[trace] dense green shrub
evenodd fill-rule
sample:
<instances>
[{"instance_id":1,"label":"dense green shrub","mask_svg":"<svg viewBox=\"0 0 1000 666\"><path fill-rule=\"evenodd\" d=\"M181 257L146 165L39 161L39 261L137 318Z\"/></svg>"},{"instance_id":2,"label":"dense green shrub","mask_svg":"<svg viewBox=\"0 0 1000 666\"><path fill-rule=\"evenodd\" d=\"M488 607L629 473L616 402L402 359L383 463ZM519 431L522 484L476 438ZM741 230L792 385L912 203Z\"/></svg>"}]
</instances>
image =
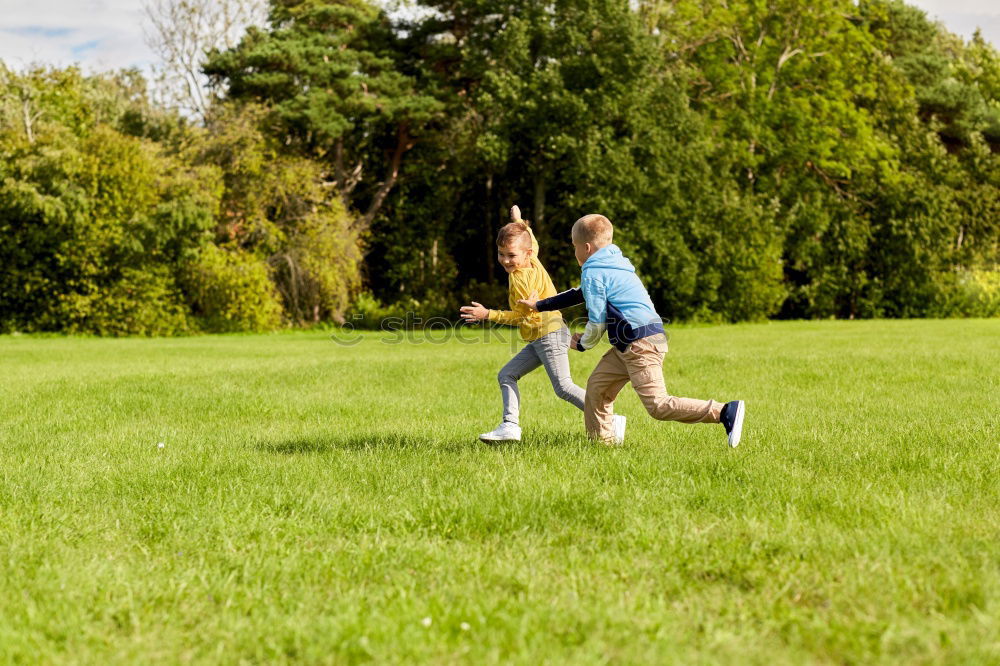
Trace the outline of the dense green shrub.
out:
<instances>
[{"instance_id":1,"label":"dense green shrub","mask_svg":"<svg viewBox=\"0 0 1000 666\"><path fill-rule=\"evenodd\" d=\"M33 70L21 76L0 68L0 100L10 112L22 101L29 111L30 125L16 122L16 114L0 116L0 264L0 330L64 331L110 335L171 335L198 331L193 314L208 331L269 330L285 321L300 323L339 319L360 285L360 232L336 192L325 184L322 166L308 160L278 154L257 127L262 115L250 107L231 113L223 106L207 131L186 126L173 116L149 110L133 77L86 77L74 70Z\"/></svg>"},{"instance_id":2,"label":"dense green shrub","mask_svg":"<svg viewBox=\"0 0 1000 666\"><path fill-rule=\"evenodd\" d=\"M346 209L336 190L325 181L322 164L300 157L282 154L260 128L267 116L266 109L253 105L218 107L209 121L208 130L191 146L192 158L196 163L216 166L223 171L224 188L216 237L219 243L232 243L265 259L271 268L271 277L280 295L285 319L293 323L302 324L333 320L342 321L343 312L359 288L361 281L360 227Z\"/></svg>"},{"instance_id":3,"label":"dense green shrub","mask_svg":"<svg viewBox=\"0 0 1000 666\"><path fill-rule=\"evenodd\" d=\"M184 299L168 267L154 266L140 270L127 268L122 271L119 279L100 292L86 294L78 292L60 294L58 310L64 317L64 331L71 333L84 333L109 336L138 335L153 336L171 336L195 333L199 330L184 303Z\"/></svg>"},{"instance_id":4,"label":"dense green shrub","mask_svg":"<svg viewBox=\"0 0 1000 666\"><path fill-rule=\"evenodd\" d=\"M385 304L369 292L363 292L357 296L345 315L344 322L357 329L396 329L404 327L417 329L429 325L439 326L446 321L456 324L460 323L456 302L442 297L436 298L432 295L422 302L415 299L400 299L390 304ZM492 301L480 294L472 298L463 299L463 304L473 300L482 300L483 304L496 308L507 308L507 298L505 292L502 297Z\"/></svg>"},{"instance_id":5,"label":"dense green shrub","mask_svg":"<svg viewBox=\"0 0 1000 666\"><path fill-rule=\"evenodd\" d=\"M938 276L941 287L931 314L935 316L950 317L1000 317L1000 265L990 269L968 270L954 271Z\"/></svg>"},{"instance_id":6,"label":"dense green shrub","mask_svg":"<svg viewBox=\"0 0 1000 666\"><path fill-rule=\"evenodd\" d=\"M204 330L212 332L265 331L273 330L280 326L282 310L280 298L270 278L267 263L251 253L235 247L224 248L210 243L204 247L195 259L184 267L182 281L193 311Z\"/></svg>"},{"instance_id":7,"label":"dense green shrub","mask_svg":"<svg viewBox=\"0 0 1000 666\"><path fill-rule=\"evenodd\" d=\"M6 73L2 92L9 101L11 94L22 95L35 118L31 125L6 122L0 129L0 262L5 268L0 279L0 319L5 330L64 331L110 335L159 335L191 332L192 328L175 276L183 260L209 241L218 203L217 176L212 168L187 166L152 140L130 135L97 118L116 118L110 111L96 113L105 104L108 90L72 70L35 70L19 77Z\"/></svg>"}]
</instances>

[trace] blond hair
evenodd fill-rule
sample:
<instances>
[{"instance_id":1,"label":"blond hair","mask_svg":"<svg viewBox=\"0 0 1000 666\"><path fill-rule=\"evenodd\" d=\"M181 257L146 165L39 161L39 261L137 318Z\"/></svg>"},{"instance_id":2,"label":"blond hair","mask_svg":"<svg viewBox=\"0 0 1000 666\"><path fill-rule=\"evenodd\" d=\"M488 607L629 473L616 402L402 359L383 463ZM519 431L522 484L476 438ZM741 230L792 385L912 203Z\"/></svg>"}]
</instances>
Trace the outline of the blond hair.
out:
<instances>
[{"instance_id":1,"label":"blond hair","mask_svg":"<svg viewBox=\"0 0 1000 666\"><path fill-rule=\"evenodd\" d=\"M589 243L599 248L605 247L613 242L613 227L610 221L605 216L598 214L590 214L578 219L574 224L572 230L572 237L575 243Z\"/></svg>"},{"instance_id":2,"label":"blond hair","mask_svg":"<svg viewBox=\"0 0 1000 666\"><path fill-rule=\"evenodd\" d=\"M507 247L520 240L521 243L528 248L532 248L531 235L527 221L520 220L509 223L503 226L499 231L496 242L498 247Z\"/></svg>"}]
</instances>

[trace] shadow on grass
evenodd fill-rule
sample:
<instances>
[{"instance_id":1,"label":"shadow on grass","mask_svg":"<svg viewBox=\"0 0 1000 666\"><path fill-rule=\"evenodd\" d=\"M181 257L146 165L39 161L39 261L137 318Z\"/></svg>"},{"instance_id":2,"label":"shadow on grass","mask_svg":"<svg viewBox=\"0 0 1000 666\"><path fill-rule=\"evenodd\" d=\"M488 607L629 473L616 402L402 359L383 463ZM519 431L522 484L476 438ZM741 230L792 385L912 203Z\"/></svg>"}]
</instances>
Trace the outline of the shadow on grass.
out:
<instances>
[{"instance_id":1,"label":"shadow on grass","mask_svg":"<svg viewBox=\"0 0 1000 666\"><path fill-rule=\"evenodd\" d=\"M386 432L358 433L341 436L325 433L271 441L258 441L253 445L257 450L267 453L289 455L321 454L337 451L404 450L421 449L454 452L482 449L488 449L515 452L533 449L559 447L576 447L581 445L581 437L565 433L541 432L517 442L486 443L479 441L475 435L461 437L433 436Z\"/></svg>"}]
</instances>

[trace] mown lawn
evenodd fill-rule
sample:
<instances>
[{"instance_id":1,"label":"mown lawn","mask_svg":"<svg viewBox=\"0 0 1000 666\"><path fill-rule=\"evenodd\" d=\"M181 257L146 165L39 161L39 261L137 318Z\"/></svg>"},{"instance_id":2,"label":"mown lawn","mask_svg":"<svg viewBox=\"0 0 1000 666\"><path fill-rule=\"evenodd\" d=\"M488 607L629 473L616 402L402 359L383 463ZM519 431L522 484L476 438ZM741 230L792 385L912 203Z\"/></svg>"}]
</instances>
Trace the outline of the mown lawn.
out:
<instances>
[{"instance_id":1,"label":"mown lawn","mask_svg":"<svg viewBox=\"0 0 1000 666\"><path fill-rule=\"evenodd\" d=\"M608 449L583 439L581 415L553 395L542 370L522 380L524 441L516 445L486 446L475 439L500 419L496 372L511 354L511 344L477 340L386 344L387 334L368 334L355 345L339 345L323 332L160 339L0 337L0 659L7 663L379 663L997 664L1000 656L1000 321L802 322L673 329L665 370L668 388L678 395L747 400L748 418L742 446L728 450L722 427L655 423L627 387L616 408L630 418L626 446ZM575 379L583 384L599 353L571 353Z\"/></svg>"}]
</instances>

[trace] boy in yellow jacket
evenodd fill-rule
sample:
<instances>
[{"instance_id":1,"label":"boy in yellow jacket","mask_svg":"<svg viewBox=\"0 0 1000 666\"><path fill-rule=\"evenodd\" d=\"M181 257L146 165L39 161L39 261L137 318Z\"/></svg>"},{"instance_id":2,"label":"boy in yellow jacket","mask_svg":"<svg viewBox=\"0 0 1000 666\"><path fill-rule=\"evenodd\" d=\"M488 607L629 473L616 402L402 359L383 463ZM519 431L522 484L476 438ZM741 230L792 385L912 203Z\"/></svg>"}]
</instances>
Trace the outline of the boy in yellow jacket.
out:
<instances>
[{"instance_id":1,"label":"boy in yellow jacket","mask_svg":"<svg viewBox=\"0 0 1000 666\"><path fill-rule=\"evenodd\" d=\"M475 301L459 310L465 322L490 321L519 327L520 335L528 344L500 370L498 377L503 403L503 418L501 424L491 432L480 434L481 441L519 441L521 434L519 419L520 395L517 382L522 377L540 366L544 366L557 396L583 411L585 391L571 380L568 357L570 334L559 312L537 312L517 302L535 293L547 298L557 293L549 275L537 257L539 246L527 222L521 220L519 207L515 206L511 209L512 222L501 228L497 238L498 260L509 275L509 310L490 310ZM624 438L625 421L623 416L614 416L615 439L620 441Z\"/></svg>"}]
</instances>

